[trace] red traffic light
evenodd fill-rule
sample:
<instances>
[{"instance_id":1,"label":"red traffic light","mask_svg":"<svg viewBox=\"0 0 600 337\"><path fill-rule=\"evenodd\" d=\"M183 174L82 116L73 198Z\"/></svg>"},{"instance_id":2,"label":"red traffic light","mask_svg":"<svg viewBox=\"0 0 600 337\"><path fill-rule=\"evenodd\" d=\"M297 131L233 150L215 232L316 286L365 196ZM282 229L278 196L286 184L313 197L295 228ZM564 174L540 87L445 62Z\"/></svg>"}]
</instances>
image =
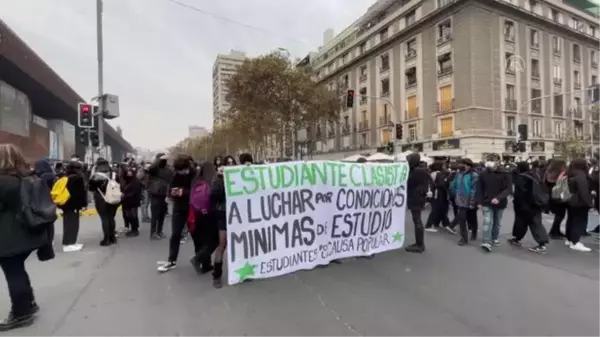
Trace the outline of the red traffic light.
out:
<instances>
[{"instance_id":1,"label":"red traffic light","mask_svg":"<svg viewBox=\"0 0 600 337\"><path fill-rule=\"evenodd\" d=\"M81 112L85 113L89 113L91 109L91 106L86 104L82 105L81 106Z\"/></svg>"},{"instance_id":2,"label":"red traffic light","mask_svg":"<svg viewBox=\"0 0 600 337\"><path fill-rule=\"evenodd\" d=\"M347 95L350 97L354 97L355 92L353 91L355 90L348 90Z\"/></svg>"}]
</instances>

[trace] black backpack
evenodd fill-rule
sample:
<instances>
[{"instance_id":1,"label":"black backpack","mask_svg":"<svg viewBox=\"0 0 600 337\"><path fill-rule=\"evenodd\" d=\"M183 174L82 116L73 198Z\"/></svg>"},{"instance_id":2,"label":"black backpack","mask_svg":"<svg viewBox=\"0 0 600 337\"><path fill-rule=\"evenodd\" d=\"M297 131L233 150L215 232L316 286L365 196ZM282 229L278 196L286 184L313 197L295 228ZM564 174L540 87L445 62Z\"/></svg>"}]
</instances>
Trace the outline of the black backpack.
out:
<instances>
[{"instance_id":1,"label":"black backpack","mask_svg":"<svg viewBox=\"0 0 600 337\"><path fill-rule=\"evenodd\" d=\"M549 193L545 185L542 184L540 180L527 174L521 174L521 176L532 181L531 190L531 200L534 206L541 208L546 207L549 201L550 197Z\"/></svg>"},{"instance_id":2,"label":"black backpack","mask_svg":"<svg viewBox=\"0 0 600 337\"><path fill-rule=\"evenodd\" d=\"M54 203L51 196L50 190L47 185L42 179L35 177L27 177L21 179L20 188L20 192L21 210L20 214L21 220L28 230L35 232L40 232L46 229L57 220L57 207Z\"/></svg>"}]
</instances>

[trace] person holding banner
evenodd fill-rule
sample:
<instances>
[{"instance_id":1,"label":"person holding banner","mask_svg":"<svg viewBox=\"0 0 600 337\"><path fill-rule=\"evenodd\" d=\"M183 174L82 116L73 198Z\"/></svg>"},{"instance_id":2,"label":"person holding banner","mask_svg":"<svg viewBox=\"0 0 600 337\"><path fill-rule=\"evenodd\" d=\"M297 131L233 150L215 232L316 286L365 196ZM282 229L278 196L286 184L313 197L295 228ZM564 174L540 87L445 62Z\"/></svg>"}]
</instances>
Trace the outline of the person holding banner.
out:
<instances>
[{"instance_id":1,"label":"person holding banner","mask_svg":"<svg viewBox=\"0 0 600 337\"><path fill-rule=\"evenodd\" d=\"M411 153L406 157L409 167L409 172L407 184L407 207L410 211L414 226L415 234L415 243L405 248L407 252L420 253L425 252L424 235L424 228L422 218L422 212L425 206L427 199L432 197L433 182L427 170L420 166L420 157L419 153Z\"/></svg>"}]
</instances>

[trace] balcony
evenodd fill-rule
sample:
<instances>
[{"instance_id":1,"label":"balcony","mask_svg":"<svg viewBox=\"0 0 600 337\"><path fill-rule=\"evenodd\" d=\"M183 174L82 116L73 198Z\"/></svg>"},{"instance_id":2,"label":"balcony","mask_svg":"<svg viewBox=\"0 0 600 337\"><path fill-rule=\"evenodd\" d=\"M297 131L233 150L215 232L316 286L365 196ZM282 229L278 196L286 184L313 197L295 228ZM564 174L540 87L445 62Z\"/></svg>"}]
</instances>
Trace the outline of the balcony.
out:
<instances>
[{"instance_id":1,"label":"balcony","mask_svg":"<svg viewBox=\"0 0 600 337\"><path fill-rule=\"evenodd\" d=\"M594 68L598 68L598 61L594 60L591 61L591 66Z\"/></svg>"},{"instance_id":2,"label":"balcony","mask_svg":"<svg viewBox=\"0 0 600 337\"><path fill-rule=\"evenodd\" d=\"M531 48L535 49L539 49L539 42L535 43L536 42L532 42L530 45Z\"/></svg>"},{"instance_id":3,"label":"balcony","mask_svg":"<svg viewBox=\"0 0 600 337\"><path fill-rule=\"evenodd\" d=\"M531 77L534 80L539 80L540 78L540 74L539 70L532 70Z\"/></svg>"},{"instance_id":4,"label":"balcony","mask_svg":"<svg viewBox=\"0 0 600 337\"><path fill-rule=\"evenodd\" d=\"M505 37L505 41L514 43L515 39L515 38L514 34L505 34L504 39Z\"/></svg>"},{"instance_id":5,"label":"balcony","mask_svg":"<svg viewBox=\"0 0 600 337\"><path fill-rule=\"evenodd\" d=\"M555 85L561 85L562 83L562 79L560 78L553 78L553 81Z\"/></svg>"},{"instance_id":6,"label":"balcony","mask_svg":"<svg viewBox=\"0 0 600 337\"><path fill-rule=\"evenodd\" d=\"M361 83L362 82L363 82L367 80L367 74L361 74L359 79Z\"/></svg>"},{"instance_id":7,"label":"balcony","mask_svg":"<svg viewBox=\"0 0 600 337\"><path fill-rule=\"evenodd\" d=\"M415 58L417 55L417 51L414 49L408 49L405 55L405 60L409 60Z\"/></svg>"},{"instance_id":8,"label":"balcony","mask_svg":"<svg viewBox=\"0 0 600 337\"><path fill-rule=\"evenodd\" d=\"M365 121L360 121L359 124L359 131L365 131L369 129L369 124L367 120L363 120Z\"/></svg>"},{"instance_id":9,"label":"balcony","mask_svg":"<svg viewBox=\"0 0 600 337\"><path fill-rule=\"evenodd\" d=\"M561 49L555 48L554 47L553 52L554 56L556 56L560 57L561 55Z\"/></svg>"},{"instance_id":10,"label":"balcony","mask_svg":"<svg viewBox=\"0 0 600 337\"><path fill-rule=\"evenodd\" d=\"M446 33L438 37L437 42L437 44L438 46L443 44L451 40L452 40L452 34L450 33Z\"/></svg>"},{"instance_id":11,"label":"balcony","mask_svg":"<svg viewBox=\"0 0 600 337\"><path fill-rule=\"evenodd\" d=\"M517 101L514 99L510 98L506 98L505 101L505 110L514 111L518 110L517 109Z\"/></svg>"},{"instance_id":12,"label":"balcony","mask_svg":"<svg viewBox=\"0 0 600 337\"><path fill-rule=\"evenodd\" d=\"M505 73L511 75L515 75L516 73L516 69L515 71L514 67L507 67L505 71Z\"/></svg>"},{"instance_id":13,"label":"balcony","mask_svg":"<svg viewBox=\"0 0 600 337\"><path fill-rule=\"evenodd\" d=\"M533 101L535 102L531 102L531 113L534 114L542 114L542 109L541 102L537 101L538 102Z\"/></svg>"},{"instance_id":14,"label":"balcony","mask_svg":"<svg viewBox=\"0 0 600 337\"><path fill-rule=\"evenodd\" d=\"M454 110L454 99L446 99L448 100L443 100L440 102L438 102L438 113L446 113L450 112Z\"/></svg>"},{"instance_id":15,"label":"balcony","mask_svg":"<svg viewBox=\"0 0 600 337\"><path fill-rule=\"evenodd\" d=\"M405 120L410 120L419 118L419 109L420 108L416 107L412 109L405 110Z\"/></svg>"},{"instance_id":16,"label":"balcony","mask_svg":"<svg viewBox=\"0 0 600 337\"><path fill-rule=\"evenodd\" d=\"M331 129L329 130L328 131L328 138L334 138L336 134L335 131L336 130Z\"/></svg>"},{"instance_id":17,"label":"balcony","mask_svg":"<svg viewBox=\"0 0 600 337\"><path fill-rule=\"evenodd\" d=\"M581 61L581 59L580 55L574 54L573 57L573 62L578 63L582 62Z\"/></svg>"},{"instance_id":18,"label":"balcony","mask_svg":"<svg viewBox=\"0 0 600 337\"><path fill-rule=\"evenodd\" d=\"M380 93L380 97L387 97L391 94L390 93L389 89L385 91L383 91Z\"/></svg>"},{"instance_id":19,"label":"balcony","mask_svg":"<svg viewBox=\"0 0 600 337\"><path fill-rule=\"evenodd\" d=\"M517 135L516 131L512 129L508 129L506 132L507 136L515 136Z\"/></svg>"},{"instance_id":20,"label":"balcony","mask_svg":"<svg viewBox=\"0 0 600 337\"><path fill-rule=\"evenodd\" d=\"M583 117L583 111L581 108L577 107L576 108L572 108L568 110L568 117L571 117L575 119L582 119Z\"/></svg>"},{"instance_id":21,"label":"balcony","mask_svg":"<svg viewBox=\"0 0 600 337\"><path fill-rule=\"evenodd\" d=\"M406 89L417 86L417 80L415 79L408 79L406 82L405 87Z\"/></svg>"},{"instance_id":22,"label":"balcony","mask_svg":"<svg viewBox=\"0 0 600 337\"><path fill-rule=\"evenodd\" d=\"M350 133L350 126L349 124L346 124L342 125L341 129L342 135L349 135Z\"/></svg>"},{"instance_id":23,"label":"balcony","mask_svg":"<svg viewBox=\"0 0 600 337\"><path fill-rule=\"evenodd\" d=\"M563 109L562 105L555 105L553 115L555 116L562 117L563 115Z\"/></svg>"},{"instance_id":24,"label":"balcony","mask_svg":"<svg viewBox=\"0 0 600 337\"><path fill-rule=\"evenodd\" d=\"M448 65L443 67L438 70L438 77L443 77L452 73L453 71L453 67L452 65Z\"/></svg>"},{"instance_id":25,"label":"balcony","mask_svg":"<svg viewBox=\"0 0 600 337\"><path fill-rule=\"evenodd\" d=\"M388 127L393 125L393 123L391 119L391 115L384 115L386 116L381 116L379 119L379 126L382 127Z\"/></svg>"},{"instance_id":26,"label":"balcony","mask_svg":"<svg viewBox=\"0 0 600 337\"><path fill-rule=\"evenodd\" d=\"M574 82L574 89L577 90L581 89L581 82Z\"/></svg>"},{"instance_id":27,"label":"balcony","mask_svg":"<svg viewBox=\"0 0 600 337\"><path fill-rule=\"evenodd\" d=\"M366 95L366 93L364 94L358 94L361 96L360 99L360 105L366 105L368 102L368 97L364 96Z\"/></svg>"}]
</instances>

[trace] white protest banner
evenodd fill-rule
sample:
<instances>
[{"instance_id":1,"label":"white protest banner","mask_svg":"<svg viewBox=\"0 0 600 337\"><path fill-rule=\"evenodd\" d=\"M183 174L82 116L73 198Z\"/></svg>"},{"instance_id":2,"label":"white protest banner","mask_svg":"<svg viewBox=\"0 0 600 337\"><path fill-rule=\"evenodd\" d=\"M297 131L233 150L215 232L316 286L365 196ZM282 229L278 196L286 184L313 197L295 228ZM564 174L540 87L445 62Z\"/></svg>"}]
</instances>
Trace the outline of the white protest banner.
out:
<instances>
[{"instance_id":1,"label":"white protest banner","mask_svg":"<svg viewBox=\"0 0 600 337\"><path fill-rule=\"evenodd\" d=\"M329 161L312 161L246 166L227 166L224 173L227 202L228 284L235 284L247 279L269 278L326 264L335 259L357 256L365 256L402 247L404 240L406 185L409 170L406 162L390 163L352 163Z\"/></svg>"}]
</instances>

